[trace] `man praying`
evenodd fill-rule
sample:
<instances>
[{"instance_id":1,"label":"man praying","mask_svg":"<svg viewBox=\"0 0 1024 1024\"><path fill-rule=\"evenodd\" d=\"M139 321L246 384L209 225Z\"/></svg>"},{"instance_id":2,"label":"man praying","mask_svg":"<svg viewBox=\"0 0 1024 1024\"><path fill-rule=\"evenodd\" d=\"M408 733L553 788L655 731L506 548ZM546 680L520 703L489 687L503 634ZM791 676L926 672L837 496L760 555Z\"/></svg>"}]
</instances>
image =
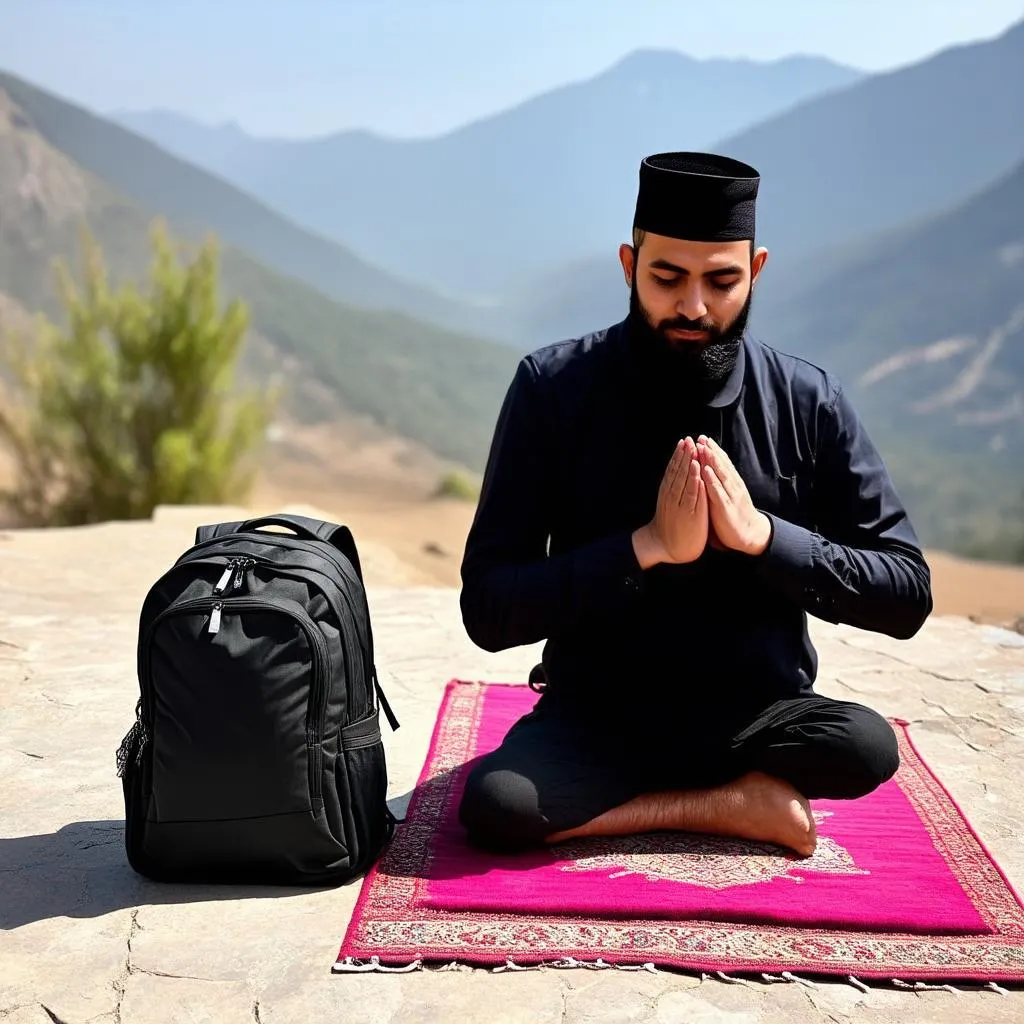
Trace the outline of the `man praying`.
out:
<instances>
[{"instance_id":1,"label":"man praying","mask_svg":"<svg viewBox=\"0 0 1024 1024\"><path fill-rule=\"evenodd\" d=\"M884 464L841 385L827 371L752 338L746 330L753 290L768 255L755 241L756 169L714 154L668 153L647 157L640 167L632 244L618 251L631 300L627 317L615 326L539 349L521 360L500 412L462 567L461 609L469 637L488 652L546 641L530 684L541 693L536 704L470 772L459 809L470 843L506 853L579 837L680 830L769 841L810 856L817 840L808 800L861 798L898 770L897 740L887 720L868 707L815 694L817 656L808 636L807 615L909 639L931 613L930 569Z\"/></svg>"}]
</instances>

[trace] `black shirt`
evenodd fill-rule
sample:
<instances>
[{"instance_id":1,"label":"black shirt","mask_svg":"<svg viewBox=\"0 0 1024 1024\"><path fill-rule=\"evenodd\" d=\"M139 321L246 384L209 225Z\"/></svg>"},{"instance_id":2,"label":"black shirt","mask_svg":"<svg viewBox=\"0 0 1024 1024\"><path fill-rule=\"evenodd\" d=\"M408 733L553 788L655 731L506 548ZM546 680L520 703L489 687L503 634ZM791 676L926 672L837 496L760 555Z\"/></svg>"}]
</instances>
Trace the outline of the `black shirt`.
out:
<instances>
[{"instance_id":1,"label":"black shirt","mask_svg":"<svg viewBox=\"0 0 1024 1024\"><path fill-rule=\"evenodd\" d=\"M580 706L653 707L739 718L776 700L811 693L818 661L807 631L807 614L906 639L916 633L932 609L929 568L886 468L838 382L822 369L745 336L735 365L717 393L697 402L638 356L626 321L598 333L541 348L521 360L500 412L462 567L461 609L469 638L489 652L546 640L543 657L550 690ZM697 562L641 569L632 547L631 533L653 517L660 480L677 440L702 433L713 436L731 458L758 508L770 517L773 536L759 557L707 548Z\"/></svg>"}]
</instances>

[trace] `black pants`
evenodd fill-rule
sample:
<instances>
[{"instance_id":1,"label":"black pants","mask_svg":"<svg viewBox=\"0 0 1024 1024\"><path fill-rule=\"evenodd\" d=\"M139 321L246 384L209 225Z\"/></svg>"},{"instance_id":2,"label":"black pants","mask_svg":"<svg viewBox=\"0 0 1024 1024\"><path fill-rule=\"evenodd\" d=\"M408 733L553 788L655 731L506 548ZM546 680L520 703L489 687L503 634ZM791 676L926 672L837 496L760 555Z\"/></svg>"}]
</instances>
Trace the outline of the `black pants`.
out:
<instances>
[{"instance_id":1,"label":"black pants","mask_svg":"<svg viewBox=\"0 0 1024 1024\"><path fill-rule=\"evenodd\" d=\"M625 727L611 719L584 718L542 697L533 710L514 724L497 750L481 758L468 777L459 812L469 843L494 850L512 851L538 846L551 834L578 827L646 792L717 786L756 770L789 782L807 798L853 799L867 794L894 775L900 762L895 734L885 718L863 706L817 695L775 702L737 730L717 735L712 719L693 721L681 728L670 722L655 722L647 728Z\"/></svg>"}]
</instances>

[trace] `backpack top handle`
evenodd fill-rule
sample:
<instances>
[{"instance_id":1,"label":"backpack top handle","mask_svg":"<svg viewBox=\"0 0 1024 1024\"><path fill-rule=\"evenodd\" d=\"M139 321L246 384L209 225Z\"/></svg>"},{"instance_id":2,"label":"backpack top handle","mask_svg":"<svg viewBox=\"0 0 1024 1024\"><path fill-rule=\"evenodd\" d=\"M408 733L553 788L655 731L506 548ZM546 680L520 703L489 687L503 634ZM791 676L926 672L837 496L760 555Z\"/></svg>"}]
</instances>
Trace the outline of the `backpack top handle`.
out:
<instances>
[{"instance_id":1,"label":"backpack top handle","mask_svg":"<svg viewBox=\"0 0 1024 1024\"><path fill-rule=\"evenodd\" d=\"M268 526L276 526L289 529L302 539L309 540L324 540L330 542L334 532L338 529L337 525L302 516L285 514L274 514L242 521L236 532L254 532Z\"/></svg>"},{"instance_id":2,"label":"backpack top handle","mask_svg":"<svg viewBox=\"0 0 1024 1024\"><path fill-rule=\"evenodd\" d=\"M199 527L196 532L196 543L237 533L257 532L263 527L276 526L291 530L299 539L324 541L332 545L347 557L355 570L359 580L363 583L363 576L355 540L349 527L304 516L280 513L246 520Z\"/></svg>"}]
</instances>

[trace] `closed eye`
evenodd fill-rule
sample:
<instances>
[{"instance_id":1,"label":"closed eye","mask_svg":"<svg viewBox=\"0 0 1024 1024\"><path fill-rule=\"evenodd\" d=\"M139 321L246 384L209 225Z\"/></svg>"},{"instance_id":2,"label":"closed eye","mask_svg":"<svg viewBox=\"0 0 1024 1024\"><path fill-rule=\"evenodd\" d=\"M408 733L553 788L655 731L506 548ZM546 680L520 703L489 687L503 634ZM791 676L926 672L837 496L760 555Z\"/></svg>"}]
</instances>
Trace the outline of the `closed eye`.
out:
<instances>
[{"instance_id":1,"label":"closed eye","mask_svg":"<svg viewBox=\"0 0 1024 1024\"><path fill-rule=\"evenodd\" d=\"M739 282L739 278L733 279L726 281L716 278L710 280L712 286L716 291L723 292L727 292L734 288Z\"/></svg>"}]
</instances>

